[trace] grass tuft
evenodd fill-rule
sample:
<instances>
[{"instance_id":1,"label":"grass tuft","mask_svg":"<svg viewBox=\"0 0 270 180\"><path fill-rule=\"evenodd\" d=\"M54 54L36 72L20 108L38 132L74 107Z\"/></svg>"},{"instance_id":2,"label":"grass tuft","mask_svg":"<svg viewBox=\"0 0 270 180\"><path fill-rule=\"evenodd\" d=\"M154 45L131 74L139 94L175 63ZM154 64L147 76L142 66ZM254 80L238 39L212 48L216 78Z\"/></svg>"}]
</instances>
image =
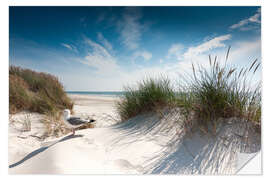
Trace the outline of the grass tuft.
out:
<instances>
[{"instance_id":1,"label":"grass tuft","mask_svg":"<svg viewBox=\"0 0 270 180\"><path fill-rule=\"evenodd\" d=\"M137 115L141 113L150 112L164 107L169 106L174 102L175 96L175 95L168 79L163 77L162 77L158 79L154 79L150 78L142 81L138 83L137 88L133 88L129 86L124 88L125 92L121 100L117 103L116 107L119 114L122 120L126 120Z\"/></svg>"},{"instance_id":2,"label":"grass tuft","mask_svg":"<svg viewBox=\"0 0 270 180\"><path fill-rule=\"evenodd\" d=\"M19 67L14 66L10 66L9 71L9 112L14 113L19 112L24 110L28 110L31 112L36 112L44 114L47 113L55 113L60 110L67 109L72 109L73 105L71 101L67 96L64 90L62 85L56 77L46 73L38 72L33 71L28 69L23 69Z\"/></svg>"},{"instance_id":3,"label":"grass tuft","mask_svg":"<svg viewBox=\"0 0 270 180\"><path fill-rule=\"evenodd\" d=\"M177 99L179 106L184 108L184 112L188 114L194 111L197 121L207 129L210 122L214 127L213 131L215 132L216 123L219 118L223 118L238 117L252 122L260 126L261 122L261 84L259 83L251 85L252 83L252 77L260 65L256 59L249 67L239 69L228 65L227 61L229 49L226 56L226 61L223 66L216 61L216 58L213 63L209 55L209 62L210 68L203 67L199 65L196 66L192 63L192 75L190 75L184 79L185 85L180 88L180 95Z\"/></svg>"},{"instance_id":4,"label":"grass tuft","mask_svg":"<svg viewBox=\"0 0 270 180\"><path fill-rule=\"evenodd\" d=\"M226 54L225 63L221 65L216 56L213 61L210 55L209 58L209 66L205 67L200 65L196 65L192 63L192 73L183 76L179 84L180 87L178 91L173 91L173 89L168 78L148 79L142 81L138 83L137 88L126 87L123 98L117 104L117 109L122 120L126 120L142 113L149 112L153 112L168 106L172 108L178 107L186 118L186 124L194 124L196 121L200 128L203 128L205 132L208 132L209 127L213 127L213 132L216 133L217 121L221 118L228 118L235 117L244 119L255 124L260 130L261 122L261 83L254 84L253 77L260 66L260 64L257 59L249 66L241 68L230 65L228 63L230 48L229 48Z\"/></svg>"}]
</instances>

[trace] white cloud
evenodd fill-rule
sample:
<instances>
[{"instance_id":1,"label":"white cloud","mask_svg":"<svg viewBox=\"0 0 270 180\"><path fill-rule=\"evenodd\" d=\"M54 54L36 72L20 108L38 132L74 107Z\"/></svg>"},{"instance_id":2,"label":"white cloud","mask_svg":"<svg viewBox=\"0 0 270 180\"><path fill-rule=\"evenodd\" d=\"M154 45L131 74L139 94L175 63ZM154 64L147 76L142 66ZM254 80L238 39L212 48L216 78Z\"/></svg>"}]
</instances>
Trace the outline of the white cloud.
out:
<instances>
[{"instance_id":1,"label":"white cloud","mask_svg":"<svg viewBox=\"0 0 270 180\"><path fill-rule=\"evenodd\" d=\"M111 44L109 42L103 35L102 33L98 32L98 38L99 40L108 50L112 50L113 48Z\"/></svg>"},{"instance_id":2,"label":"white cloud","mask_svg":"<svg viewBox=\"0 0 270 180\"><path fill-rule=\"evenodd\" d=\"M261 59L261 40L259 39L254 39L256 40L248 41L244 41L236 43L232 46L230 54L229 59L231 59L232 63L238 63L245 64L250 63L256 59L257 58Z\"/></svg>"},{"instance_id":3,"label":"white cloud","mask_svg":"<svg viewBox=\"0 0 270 180\"><path fill-rule=\"evenodd\" d=\"M170 67L170 71L174 72L174 74L188 73L192 73L192 68L191 64L192 62L200 64L205 67L208 67L208 55L210 54L214 56L216 54L212 54L216 52L217 52L217 48L223 47L227 47L226 46L223 41L225 41L231 39L231 35L227 34L210 39L196 46L191 47L187 47L187 51L184 51L184 46L180 44L173 44L169 49L166 58L170 58L174 57L179 61L175 65ZM224 51L225 53L226 49L222 48L222 52Z\"/></svg>"},{"instance_id":4,"label":"white cloud","mask_svg":"<svg viewBox=\"0 0 270 180\"><path fill-rule=\"evenodd\" d=\"M261 23L259 19L260 19L261 13L261 12L260 8L259 8L256 13L252 16L248 18L242 20L237 23L232 25L231 27L230 25L230 29L238 29L238 28L243 31L249 30L254 28L243 27L246 26L252 23L259 24Z\"/></svg>"},{"instance_id":5,"label":"white cloud","mask_svg":"<svg viewBox=\"0 0 270 180\"><path fill-rule=\"evenodd\" d=\"M161 76L165 76L167 77L174 82L180 77L178 75L181 70L179 64L174 64L159 64L153 65L150 67L143 67L137 68L131 71L129 71L123 70L121 75L119 76L118 77L118 81L122 82L122 86L119 87L121 88L126 85L132 85L136 86L137 84L137 82L149 77L153 78L157 78ZM122 90L124 89L119 89Z\"/></svg>"},{"instance_id":6,"label":"white cloud","mask_svg":"<svg viewBox=\"0 0 270 180\"><path fill-rule=\"evenodd\" d=\"M142 57L145 61L146 59L146 61L151 59L152 58L152 54L150 52L146 51L136 51L132 56L132 60L134 60L140 57Z\"/></svg>"},{"instance_id":7,"label":"white cloud","mask_svg":"<svg viewBox=\"0 0 270 180\"><path fill-rule=\"evenodd\" d=\"M139 20L141 19L142 15L140 9L139 9L136 7L126 7L124 11L122 19L118 21L118 29L120 33L123 44L129 49L133 50L138 48L139 46L139 41L141 37L141 31L143 30L143 26L140 24Z\"/></svg>"},{"instance_id":8,"label":"white cloud","mask_svg":"<svg viewBox=\"0 0 270 180\"><path fill-rule=\"evenodd\" d=\"M72 47L70 45L63 43L61 45L71 50L72 50Z\"/></svg>"},{"instance_id":9,"label":"white cloud","mask_svg":"<svg viewBox=\"0 0 270 180\"><path fill-rule=\"evenodd\" d=\"M100 91L109 90L114 91L122 90L123 86L128 85L136 85L137 82L147 77L152 77L156 78L163 74L173 81L173 83L179 81L179 75L185 73L192 73L191 61L182 55L182 59L175 63L163 62L164 58L159 60L160 63L153 64L150 66L133 66L132 69L117 64L117 58L109 52L106 47L86 38L86 42L89 46L89 53L84 58L80 59L80 62L96 69L93 75L81 74L72 75L73 80L66 80L67 83L72 82L76 81L76 83L76 87L73 83L67 86L71 87L75 87L81 90L93 90ZM213 58L217 54L219 63L223 63L226 55L227 48L223 41L230 39L231 35L225 35L214 38L195 47L187 47L187 51L182 53L187 54L192 52L196 54L196 56L192 57L192 61L205 67L209 67L208 60L208 54L211 54ZM236 42L232 44L231 52L229 58L229 62L237 66L244 66L248 65L256 58L260 58L260 39L242 42ZM146 51L137 51L133 54L145 60L152 58L152 54ZM176 50L183 51L183 47L174 45L167 51L173 54L179 54ZM80 79L81 82L89 82L87 83L80 83L75 80ZM259 73L257 80L261 78Z\"/></svg>"},{"instance_id":10,"label":"white cloud","mask_svg":"<svg viewBox=\"0 0 270 180\"><path fill-rule=\"evenodd\" d=\"M83 63L88 65L89 66L96 68L98 71L99 72L112 72L118 68L118 67L115 60L112 59L96 52L92 53L89 53L84 59L85 61Z\"/></svg>"},{"instance_id":11,"label":"white cloud","mask_svg":"<svg viewBox=\"0 0 270 180\"><path fill-rule=\"evenodd\" d=\"M235 29L243 26L247 24L248 24L249 20L247 19L243 19L245 20L242 20L236 24L234 24L231 26L230 27L231 29Z\"/></svg>"},{"instance_id":12,"label":"white cloud","mask_svg":"<svg viewBox=\"0 0 270 180\"><path fill-rule=\"evenodd\" d=\"M176 58L177 60L181 60L182 56L181 54L183 49L183 45L181 44L173 44L168 51L167 59L168 58Z\"/></svg>"},{"instance_id":13,"label":"white cloud","mask_svg":"<svg viewBox=\"0 0 270 180\"><path fill-rule=\"evenodd\" d=\"M194 47L190 47L183 55L185 59L191 59L199 55L214 49L217 48L221 47L225 47L225 44L222 42L231 39L231 35L229 34L225 35L224 35L217 37L216 37L210 40L199 45Z\"/></svg>"},{"instance_id":14,"label":"white cloud","mask_svg":"<svg viewBox=\"0 0 270 180\"><path fill-rule=\"evenodd\" d=\"M77 48L75 46L64 43L61 43L61 45L72 51L77 52L78 52Z\"/></svg>"},{"instance_id":15,"label":"white cloud","mask_svg":"<svg viewBox=\"0 0 270 180\"><path fill-rule=\"evenodd\" d=\"M242 31L248 31L256 29L258 27L253 26L250 26L246 27L240 27L239 30Z\"/></svg>"},{"instance_id":16,"label":"white cloud","mask_svg":"<svg viewBox=\"0 0 270 180\"><path fill-rule=\"evenodd\" d=\"M118 67L116 58L109 53L108 50L101 45L87 38L85 38L86 43L88 44L90 49L88 53L84 58L79 60L80 62L96 69L98 74L99 73L104 74L108 74L116 72L119 70L119 65Z\"/></svg>"}]
</instances>

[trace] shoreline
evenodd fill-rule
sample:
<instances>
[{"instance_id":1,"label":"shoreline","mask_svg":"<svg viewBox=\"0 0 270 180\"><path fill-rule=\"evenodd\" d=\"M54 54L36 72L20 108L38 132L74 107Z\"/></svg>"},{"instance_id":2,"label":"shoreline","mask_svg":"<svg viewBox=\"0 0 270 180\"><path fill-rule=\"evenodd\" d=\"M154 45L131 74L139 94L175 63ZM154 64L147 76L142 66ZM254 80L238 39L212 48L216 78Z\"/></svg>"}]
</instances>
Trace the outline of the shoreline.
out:
<instances>
[{"instance_id":1,"label":"shoreline","mask_svg":"<svg viewBox=\"0 0 270 180\"><path fill-rule=\"evenodd\" d=\"M67 96L72 100L77 102L75 103L81 103L78 101L83 100L83 101L88 100L95 100L108 101L112 102L110 101L119 100L120 98L120 97L116 95L109 95L99 94L101 95L95 94L81 94L67 93Z\"/></svg>"},{"instance_id":2,"label":"shoreline","mask_svg":"<svg viewBox=\"0 0 270 180\"><path fill-rule=\"evenodd\" d=\"M67 95L80 95L93 96L97 96L112 97L121 97L124 93L124 91L65 91Z\"/></svg>"}]
</instances>

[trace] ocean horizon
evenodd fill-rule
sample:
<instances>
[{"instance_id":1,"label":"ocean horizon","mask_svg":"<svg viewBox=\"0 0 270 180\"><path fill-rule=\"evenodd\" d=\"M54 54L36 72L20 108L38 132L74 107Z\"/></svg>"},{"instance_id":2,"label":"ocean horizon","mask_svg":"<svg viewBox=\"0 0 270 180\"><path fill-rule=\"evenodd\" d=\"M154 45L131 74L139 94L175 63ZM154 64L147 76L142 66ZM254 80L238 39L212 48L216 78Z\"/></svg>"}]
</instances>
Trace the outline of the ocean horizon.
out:
<instances>
[{"instance_id":1,"label":"ocean horizon","mask_svg":"<svg viewBox=\"0 0 270 180\"><path fill-rule=\"evenodd\" d=\"M109 96L122 96L124 93L124 91L66 91L67 94L72 94L87 95L94 95Z\"/></svg>"}]
</instances>

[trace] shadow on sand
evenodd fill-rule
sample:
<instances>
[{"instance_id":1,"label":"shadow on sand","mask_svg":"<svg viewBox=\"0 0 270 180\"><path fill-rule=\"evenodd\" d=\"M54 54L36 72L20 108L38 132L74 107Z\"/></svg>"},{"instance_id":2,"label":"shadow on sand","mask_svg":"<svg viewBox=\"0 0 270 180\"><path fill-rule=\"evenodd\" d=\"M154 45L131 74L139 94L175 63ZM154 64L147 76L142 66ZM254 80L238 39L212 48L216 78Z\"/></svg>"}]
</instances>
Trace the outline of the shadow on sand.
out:
<instances>
[{"instance_id":1,"label":"shadow on sand","mask_svg":"<svg viewBox=\"0 0 270 180\"><path fill-rule=\"evenodd\" d=\"M27 160L46 150L51 147L57 144L58 143L74 138L83 137L83 135L68 135L57 141L52 143L53 144L47 145L49 146L42 147L32 152L27 155L21 160L11 165L9 165L9 168L12 168L17 166L21 164Z\"/></svg>"}]
</instances>

